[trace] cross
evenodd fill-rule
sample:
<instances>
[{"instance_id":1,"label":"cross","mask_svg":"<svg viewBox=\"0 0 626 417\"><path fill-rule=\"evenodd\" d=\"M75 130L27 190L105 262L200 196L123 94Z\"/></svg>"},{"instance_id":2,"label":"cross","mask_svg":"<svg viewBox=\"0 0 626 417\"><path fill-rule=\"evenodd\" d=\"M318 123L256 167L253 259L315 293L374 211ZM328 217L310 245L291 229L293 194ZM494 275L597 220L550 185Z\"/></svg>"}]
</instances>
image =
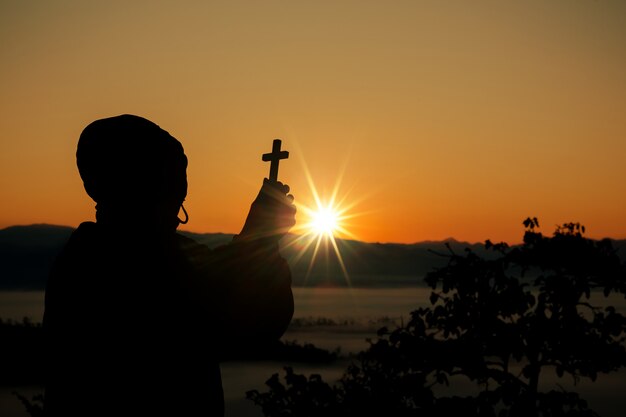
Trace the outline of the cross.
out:
<instances>
[{"instance_id":1,"label":"cross","mask_svg":"<svg viewBox=\"0 0 626 417\"><path fill-rule=\"evenodd\" d=\"M287 159L289 155L289 151L281 151L281 143L282 143L280 139L274 139L273 143L272 152L268 153L262 155L262 160L268 162L266 161L271 161L269 179L270 181L277 182L279 162L282 159Z\"/></svg>"}]
</instances>

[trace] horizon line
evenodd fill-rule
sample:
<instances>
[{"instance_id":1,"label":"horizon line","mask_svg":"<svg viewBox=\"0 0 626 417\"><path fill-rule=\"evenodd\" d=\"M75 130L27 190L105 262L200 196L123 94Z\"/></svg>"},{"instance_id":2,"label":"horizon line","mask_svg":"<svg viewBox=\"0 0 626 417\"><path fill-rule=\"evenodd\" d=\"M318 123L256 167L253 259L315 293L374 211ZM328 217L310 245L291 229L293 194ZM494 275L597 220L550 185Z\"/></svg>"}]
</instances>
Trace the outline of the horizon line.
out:
<instances>
[{"instance_id":1,"label":"horizon line","mask_svg":"<svg viewBox=\"0 0 626 417\"><path fill-rule=\"evenodd\" d=\"M488 238L481 241L472 242L465 240L461 240L451 236L441 239L427 239L419 241L406 242L384 241L367 241L341 237L334 237L337 239L344 241L352 241L370 244L411 245L433 243L455 242L459 244L474 245L482 245L488 240ZM8 226L0 229L0 232L13 228L20 227L25 227L42 226L56 228L65 228L75 230L77 227L47 223L33 223L29 224L20 224ZM177 229L176 232L181 233L181 232L202 235L215 235L219 234L224 235L235 235L238 233L224 232L203 232ZM607 239L615 241L626 240L626 238L605 237L601 238L595 238L587 237L588 239L595 240L600 240ZM511 246L522 244L522 239L518 242L512 243L504 242ZM289 232L288 235L295 236L303 236L300 234ZM496 244L501 242L492 242Z\"/></svg>"}]
</instances>

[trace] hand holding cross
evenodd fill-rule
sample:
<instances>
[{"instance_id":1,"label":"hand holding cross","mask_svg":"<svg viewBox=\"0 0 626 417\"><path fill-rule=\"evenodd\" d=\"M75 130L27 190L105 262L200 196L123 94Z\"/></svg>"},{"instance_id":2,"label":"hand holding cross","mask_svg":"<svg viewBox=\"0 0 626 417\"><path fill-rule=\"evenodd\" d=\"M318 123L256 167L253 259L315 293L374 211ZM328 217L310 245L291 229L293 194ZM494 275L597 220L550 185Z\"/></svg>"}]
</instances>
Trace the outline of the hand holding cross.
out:
<instances>
[{"instance_id":1,"label":"hand holding cross","mask_svg":"<svg viewBox=\"0 0 626 417\"><path fill-rule=\"evenodd\" d=\"M289 186L277 181L279 160L288 158L289 152L281 150L281 140L276 138L273 142L272 153L262 154L262 161L271 161L269 179L263 181L263 185L252 205L241 233L234 238L234 240L243 241L264 240L276 244L289 230L295 223L296 208L293 202L293 196L289 194Z\"/></svg>"},{"instance_id":2,"label":"hand holding cross","mask_svg":"<svg viewBox=\"0 0 626 417\"><path fill-rule=\"evenodd\" d=\"M282 159L286 159L290 156L288 151L281 151L281 143L282 143L280 139L274 139L273 143L272 152L268 153L262 155L262 160L266 162L271 160L269 179L272 182L277 182L279 162Z\"/></svg>"}]
</instances>

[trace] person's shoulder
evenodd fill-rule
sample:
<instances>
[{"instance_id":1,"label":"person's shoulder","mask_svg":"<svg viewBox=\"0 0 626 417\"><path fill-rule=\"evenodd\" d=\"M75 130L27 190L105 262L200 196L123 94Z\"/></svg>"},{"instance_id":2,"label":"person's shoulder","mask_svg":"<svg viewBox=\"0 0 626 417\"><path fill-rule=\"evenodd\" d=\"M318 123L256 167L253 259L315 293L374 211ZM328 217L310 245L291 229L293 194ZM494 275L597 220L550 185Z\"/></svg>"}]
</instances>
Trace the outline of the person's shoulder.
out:
<instances>
[{"instance_id":1,"label":"person's shoulder","mask_svg":"<svg viewBox=\"0 0 626 417\"><path fill-rule=\"evenodd\" d=\"M176 233L176 239L179 246L183 252L193 255L201 256L210 254L212 251L207 246L202 244L191 238L178 233Z\"/></svg>"},{"instance_id":2,"label":"person's shoulder","mask_svg":"<svg viewBox=\"0 0 626 417\"><path fill-rule=\"evenodd\" d=\"M69 238L68 245L81 244L94 239L99 233L99 229L97 224L93 222L83 222L76 228Z\"/></svg>"},{"instance_id":3,"label":"person's shoulder","mask_svg":"<svg viewBox=\"0 0 626 417\"><path fill-rule=\"evenodd\" d=\"M67 272L68 269L74 268L81 264L82 260L86 259L88 254L94 252L94 246L98 239L98 226L92 222L84 222L79 225L72 233L62 249L57 255L52 272L56 272L63 271Z\"/></svg>"},{"instance_id":4,"label":"person's shoulder","mask_svg":"<svg viewBox=\"0 0 626 417\"><path fill-rule=\"evenodd\" d=\"M90 234L94 234L97 233L98 227L98 225L94 222L88 221L86 222L82 222L75 230L73 234L82 235Z\"/></svg>"}]
</instances>

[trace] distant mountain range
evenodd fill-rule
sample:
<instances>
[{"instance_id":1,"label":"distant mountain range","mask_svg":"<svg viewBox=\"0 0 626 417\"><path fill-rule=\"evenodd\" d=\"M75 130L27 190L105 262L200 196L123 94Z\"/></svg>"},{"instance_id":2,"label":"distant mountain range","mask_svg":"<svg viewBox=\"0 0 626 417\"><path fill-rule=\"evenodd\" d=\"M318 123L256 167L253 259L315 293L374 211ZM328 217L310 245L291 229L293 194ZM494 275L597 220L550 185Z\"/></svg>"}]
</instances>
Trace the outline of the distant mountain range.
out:
<instances>
[{"instance_id":1,"label":"distant mountain range","mask_svg":"<svg viewBox=\"0 0 626 417\"><path fill-rule=\"evenodd\" d=\"M442 241L429 241L411 244L379 243L368 243L351 240L336 239L341 258L341 262L332 244L323 238L313 260L316 243L307 246L308 240L295 235L288 235L282 242L282 253L291 265L294 286L345 286L349 282L350 286L363 287L404 286L421 285L425 274L435 268L443 266L446 262L447 245L457 253L469 248L481 255L489 256L482 244L472 244L449 239ZM0 289L44 290L50 267L74 229L70 227L39 224L26 226L14 226L0 230ZM186 232L179 232L211 248L230 242L233 234L211 233L205 234ZM614 245L622 257L626 259L626 240L615 240Z\"/></svg>"}]
</instances>

